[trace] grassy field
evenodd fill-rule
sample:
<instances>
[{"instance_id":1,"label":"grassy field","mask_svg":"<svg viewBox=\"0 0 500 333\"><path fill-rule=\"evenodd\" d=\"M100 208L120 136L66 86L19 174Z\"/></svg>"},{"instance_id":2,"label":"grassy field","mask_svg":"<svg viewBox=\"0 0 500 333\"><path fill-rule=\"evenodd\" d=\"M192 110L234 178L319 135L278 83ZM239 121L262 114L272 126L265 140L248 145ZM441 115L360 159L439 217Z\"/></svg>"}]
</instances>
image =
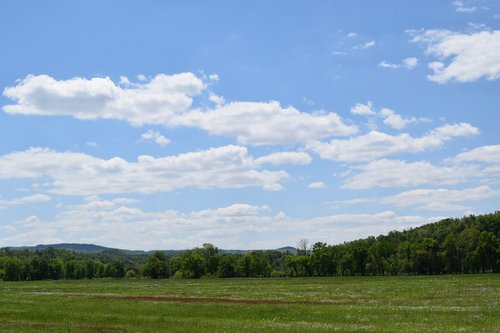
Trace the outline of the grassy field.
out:
<instances>
[{"instance_id":1,"label":"grassy field","mask_svg":"<svg viewBox=\"0 0 500 333\"><path fill-rule=\"evenodd\" d=\"M0 332L261 332L500 332L500 275L462 275L458 276L303 278L273 279L137 280L38 281L32 282L0 282Z\"/></svg>"}]
</instances>

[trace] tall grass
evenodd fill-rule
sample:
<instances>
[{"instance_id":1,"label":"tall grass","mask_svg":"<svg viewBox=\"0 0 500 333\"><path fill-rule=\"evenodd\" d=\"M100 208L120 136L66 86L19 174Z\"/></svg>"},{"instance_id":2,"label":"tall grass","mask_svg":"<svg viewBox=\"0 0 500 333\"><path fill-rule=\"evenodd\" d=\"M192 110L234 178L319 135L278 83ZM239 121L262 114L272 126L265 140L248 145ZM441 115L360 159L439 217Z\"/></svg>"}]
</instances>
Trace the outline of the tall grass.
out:
<instances>
[{"instance_id":1,"label":"tall grass","mask_svg":"<svg viewBox=\"0 0 500 333\"><path fill-rule=\"evenodd\" d=\"M361 277L260 279L174 280L109 280L0 282L0 332L261 332L500 332L500 275L456 275L447 276Z\"/></svg>"}]
</instances>

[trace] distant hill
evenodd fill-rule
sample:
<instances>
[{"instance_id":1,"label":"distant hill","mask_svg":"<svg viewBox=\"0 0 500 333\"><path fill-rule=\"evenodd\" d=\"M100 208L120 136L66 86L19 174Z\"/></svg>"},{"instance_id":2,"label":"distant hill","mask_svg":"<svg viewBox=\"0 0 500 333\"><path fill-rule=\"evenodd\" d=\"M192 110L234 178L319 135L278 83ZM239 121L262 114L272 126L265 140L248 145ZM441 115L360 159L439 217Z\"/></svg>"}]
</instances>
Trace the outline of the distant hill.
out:
<instances>
[{"instance_id":1,"label":"distant hill","mask_svg":"<svg viewBox=\"0 0 500 333\"><path fill-rule=\"evenodd\" d=\"M84 253L102 253L114 255L144 255L150 254L155 251L130 250L124 249L111 248L93 244L77 243L60 243L56 244L41 244L34 246L8 247L13 250L22 250L35 251L49 248L60 249ZM245 254L256 250L221 249L218 251L223 254L227 253L236 254ZM297 249L288 245L287 247L278 248L277 251L284 252L296 253ZM184 250L160 250L170 256L177 256Z\"/></svg>"},{"instance_id":2,"label":"distant hill","mask_svg":"<svg viewBox=\"0 0 500 333\"><path fill-rule=\"evenodd\" d=\"M49 248L63 249L68 250L80 252L92 253L96 253L103 252L109 250L116 250L111 248L110 248L93 244L68 243L62 243L58 244L42 244L34 246L31 250L39 250Z\"/></svg>"}]
</instances>

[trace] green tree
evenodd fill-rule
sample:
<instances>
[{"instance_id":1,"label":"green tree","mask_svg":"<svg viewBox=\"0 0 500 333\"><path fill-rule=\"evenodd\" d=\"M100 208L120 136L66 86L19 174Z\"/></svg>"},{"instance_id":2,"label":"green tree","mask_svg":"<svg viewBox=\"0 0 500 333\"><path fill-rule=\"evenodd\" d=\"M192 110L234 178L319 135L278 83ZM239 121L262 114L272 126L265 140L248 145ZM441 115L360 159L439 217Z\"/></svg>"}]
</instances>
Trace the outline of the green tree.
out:
<instances>
[{"instance_id":1,"label":"green tree","mask_svg":"<svg viewBox=\"0 0 500 333\"><path fill-rule=\"evenodd\" d=\"M202 251L198 248L194 248L196 249L185 251L181 256L181 268L182 276L188 278L198 278L202 277L205 272L205 258Z\"/></svg>"},{"instance_id":2,"label":"green tree","mask_svg":"<svg viewBox=\"0 0 500 333\"><path fill-rule=\"evenodd\" d=\"M203 246L203 254L205 258L205 263L206 273L211 276L213 276L217 275L219 263L219 259L218 252L219 254L219 249L213 245L209 243L204 243Z\"/></svg>"},{"instance_id":3,"label":"green tree","mask_svg":"<svg viewBox=\"0 0 500 333\"><path fill-rule=\"evenodd\" d=\"M217 276L223 278L228 278L235 277L237 272L236 270L237 262L237 257L233 254L225 254L220 257L219 263L218 272Z\"/></svg>"},{"instance_id":4,"label":"green tree","mask_svg":"<svg viewBox=\"0 0 500 333\"><path fill-rule=\"evenodd\" d=\"M159 279L168 278L170 275L170 273L168 261L164 253L160 251L156 251L148 260L147 264L145 266L143 271L143 275L155 279Z\"/></svg>"},{"instance_id":5,"label":"green tree","mask_svg":"<svg viewBox=\"0 0 500 333\"><path fill-rule=\"evenodd\" d=\"M8 281L18 281L22 280L24 273L24 264L22 260L17 258L8 258L5 263L3 280Z\"/></svg>"}]
</instances>

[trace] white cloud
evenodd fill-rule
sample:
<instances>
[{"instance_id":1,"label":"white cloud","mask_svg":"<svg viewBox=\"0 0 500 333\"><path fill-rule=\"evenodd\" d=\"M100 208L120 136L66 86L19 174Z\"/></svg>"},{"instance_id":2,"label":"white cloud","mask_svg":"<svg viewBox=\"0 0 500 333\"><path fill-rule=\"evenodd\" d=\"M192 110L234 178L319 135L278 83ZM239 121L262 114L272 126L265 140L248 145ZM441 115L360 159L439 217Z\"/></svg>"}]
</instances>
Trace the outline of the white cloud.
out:
<instances>
[{"instance_id":1,"label":"white cloud","mask_svg":"<svg viewBox=\"0 0 500 333\"><path fill-rule=\"evenodd\" d=\"M130 85L132 84L126 76L120 76L119 80L119 84L124 85Z\"/></svg>"},{"instance_id":2,"label":"white cloud","mask_svg":"<svg viewBox=\"0 0 500 333\"><path fill-rule=\"evenodd\" d=\"M410 70L414 69L418 64L418 59L413 57L409 57L411 58L407 58L403 59L403 63L404 67Z\"/></svg>"},{"instance_id":3,"label":"white cloud","mask_svg":"<svg viewBox=\"0 0 500 333\"><path fill-rule=\"evenodd\" d=\"M147 82L134 84L129 83L125 88L117 85L108 77L100 77L88 79L78 77L67 80L58 80L46 75L30 75L13 87L4 88L3 94L17 103L3 107L3 111L12 114L56 116L62 115L74 117L81 120L110 119L123 120L137 126L148 124L166 124L173 115L187 111L192 105L193 97L199 95L205 88L204 83L191 72L172 75L159 74Z\"/></svg>"},{"instance_id":4,"label":"white cloud","mask_svg":"<svg viewBox=\"0 0 500 333\"><path fill-rule=\"evenodd\" d=\"M358 34L354 32L350 32L347 34L347 38L353 38L358 36Z\"/></svg>"},{"instance_id":5,"label":"white cloud","mask_svg":"<svg viewBox=\"0 0 500 333\"><path fill-rule=\"evenodd\" d=\"M212 73L214 74L210 74L209 76L209 80L214 81L219 81L220 79L218 75L219 74Z\"/></svg>"},{"instance_id":6,"label":"white cloud","mask_svg":"<svg viewBox=\"0 0 500 333\"><path fill-rule=\"evenodd\" d=\"M400 64L390 63L384 60L378 64L379 67L384 68L397 69L401 67L401 65Z\"/></svg>"},{"instance_id":7,"label":"white cloud","mask_svg":"<svg viewBox=\"0 0 500 333\"><path fill-rule=\"evenodd\" d=\"M8 206L17 205L22 205L35 203L46 202L51 200L51 197L44 194L34 194L32 195L26 196L19 198L12 199L8 200L4 200L0 199L0 208L4 208Z\"/></svg>"},{"instance_id":8,"label":"white cloud","mask_svg":"<svg viewBox=\"0 0 500 333\"><path fill-rule=\"evenodd\" d=\"M351 107L350 112L354 115L375 115L376 113L374 109L373 103L369 100L366 104L358 103Z\"/></svg>"},{"instance_id":9,"label":"white cloud","mask_svg":"<svg viewBox=\"0 0 500 333\"><path fill-rule=\"evenodd\" d=\"M413 57L409 57L411 58L407 58L403 59L401 64L395 63L391 63L385 60L382 61L377 65L382 68L397 69L403 67L410 70L414 69L418 64L418 59Z\"/></svg>"},{"instance_id":10,"label":"white cloud","mask_svg":"<svg viewBox=\"0 0 500 333\"><path fill-rule=\"evenodd\" d=\"M446 185L455 184L461 182L465 179L470 179L471 176L479 173L480 169L475 166L459 167L455 166L449 167L445 167L435 166L430 163L425 161L413 162L407 162L399 160L393 160L384 159L371 162L366 165L357 167L361 172L349 177L341 188L358 189L365 189L377 187L403 187L425 185Z\"/></svg>"},{"instance_id":11,"label":"white cloud","mask_svg":"<svg viewBox=\"0 0 500 333\"><path fill-rule=\"evenodd\" d=\"M177 116L171 121L172 125L196 127L205 130L210 134L236 137L239 143L257 145L292 144L325 137L350 135L357 131L356 126L350 126L343 123L339 115L332 113L303 113L292 107L282 108L278 102L273 101L268 103L248 102L232 102L209 111L194 110Z\"/></svg>"},{"instance_id":12,"label":"white cloud","mask_svg":"<svg viewBox=\"0 0 500 333\"><path fill-rule=\"evenodd\" d=\"M468 203L471 201L475 201L482 200L493 197L500 196L500 191L493 190L488 186L481 186L474 188L466 188L458 190L440 189L419 189L403 192L395 195L382 198L381 202L394 205L398 207L404 207L415 206L416 209L421 209L434 211L447 210L465 210L470 209L470 207L456 204Z\"/></svg>"},{"instance_id":13,"label":"white cloud","mask_svg":"<svg viewBox=\"0 0 500 333\"><path fill-rule=\"evenodd\" d=\"M455 8L456 12L465 13L472 13L476 11L477 9L478 8L474 6L468 7L466 6L463 1L460 1L456 0L458 1L453 1L452 4Z\"/></svg>"},{"instance_id":14,"label":"white cloud","mask_svg":"<svg viewBox=\"0 0 500 333\"><path fill-rule=\"evenodd\" d=\"M209 96L209 100L214 103L218 106L222 105L226 102L225 101L224 97L216 95L217 94L210 93Z\"/></svg>"},{"instance_id":15,"label":"white cloud","mask_svg":"<svg viewBox=\"0 0 500 333\"><path fill-rule=\"evenodd\" d=\"M298 240L304 237L333 244L358 238L385 233L392 230L401 230L432 222L439 218L398 215L391 211L376 212L372 214L343 214L309 218L297 219L286 216L283 212L274 213L267 205L253 205L238 203L224 207L184 213L172 210L154 211L146 211L136 207L133 203L126 203L115 200L105 200L98 197L86 198L83 203L60 207L54 219L45 221L33 215L17 223L14 228L5 228L0 236L0 246L31 245L43 243L71 242L100 244L112 247L134 249L181 249L190 248L209 242L221 248L239 248L243 249L262 248L272 248L296 244ZM278 233L282 236L278 239L269 239L268 235ZM253 241L248 240L251 234Z\"/></svg>"},{"instance_id":16,"label":"white cloud","mask_svg":"<svg viewBox=\"0 0 500 333\"><path fill-rule=\"evenodd\" d=\"M383 108L380 112L380 115L386 119L383 120L384 124L385 124L395 129L401 130L401 129L405 128L407 124L420 122L417 118L413 117L409 118L405 118L400 115L396 113L392 110L387 108Z\"/></svg>"},{"instance_id":17,"label":"white cloud","mask_svg":"<svg viewBox=\"0 0 500 333\"><path fill-rule=\"evenodd\" d=\"M313 190L319 189L323 189L327 187L325 183L321 182L313 182L308 185L309 190L310 189L315 189Z\"/></svg>"},{"instance_id":18,"label":"white cloud","mask_svg":"<svg viewBox=\"0 0 500 333\"><path fill-rule=\"evenodd\" d=\"M24 178L35 179L46 177L50 178L49 187L49 192L68 195L91 195L103 193L144 193L165 192L187 187L204 188L232 188L261 187L267 190L277 190L280 181L289 177L285 171L275 171L259 170L257 165L245 147L231 145L205 150L158 158L144 155L138 157L136 162L129 162L121 158L117 157L106 160L81 153L57 152L49 149L35 148L0 156L0 179Z\"/></svg>"},{"instance_id":19,"label":"white cloud","mask_svg":"<svg viewBox=\"0 0 500 333\"><path fill-rule=\"evenodd\" d=\"M208 99L216 104L215 109L201 110L192 107L194 97L200 96L206 86L201 79L189 72L173 75L159 74L148 81L132 83L122 76L121 81L124 86L117 85L109 78L75 78L68 80L58 80L46 75L29 75L15 86L4 89L3 94L17 103L2 107L4 111L11 114L58 116L71 116L81 120L109 119L124 120L136 126L150 124L163 125L169 127L180 126L193 127L205 130L210 134L235 137L242 144L264 145L301 143L310 140L328 137L350 135L357 131L356 126L344 124L339 114L326 112L308 113L302 112L292 107L282 108L278 102L233 102L225 104L224 97L210 93Z\"/></svg>"},{"instance_id":20,"label":"white cloud","mask_svg":"<svg viewBox=\"0 0 500 333\"><path fill-rule=\"evenodd\" d=\"M442 84L452 81L461 82L471 82L483 78L490 80L497 80L500 76L500 39L500 30L492 31L484 31L467 34L456 33L446 30L427 30L422 32L410 31L413 36L412 41L427 44L427 53L439 59L428 64L429 68L433 70L433 74L428 76L429 80ZM446 59L451 59L447 64Z\"/></svg>"},{"instance_id":21,"label":"white cloud","mask_svg":"<svg viewBox=\"0 0 500 333\"><path fill-rule=\"evenodd\" d=\"M404 117L396 113L392 110L387 108L383 108L379 111L377 111L372 102L370 101L365 104L359 103L350 108L351 114L357 115L374 116L378 116L384 118L383 123L393 128L400 130L406 127L407 124L416 124L422 122L427 122L431 121L428 118Z\"/></svg>"},{"instance_id":22,"label":"white cloud","mask_svg":"<svg viewBox=\"0 0 500 333\"><path fill-rule=\"evenodd\" d=\"M480 162L500 164L500 145L492 145L480 147L458 154L454 159L455 162L473 162L471 161Z\"/></svg>"},{"instance_id":23,"label":"white cloud","mask_svg":"<svg viewBox=\"0 0 500 333\"><path fill-rule=\"evenodd\" d=\"M276 192L284 190L284 188L281 184L277 183L272 183L268 184L265 184L263 187L264 190L272 192Z\"/></svg>"},{"instance_id":24,"label":"white cloud","mask_svg":"<svg viewBox=\"0 0 500 333\"><path fill-rule=\"evenodd\" d=\"M455 137L468 136L477 134L480 130L467 123L449 124L436 128L424 136L415 138L406 133L395 136L376 131L372 131L367 134L345 140L332 140L327 143L316 141L308 143L308 148L319 154L322 159L335 160L350 162L361 161L368 161L387 156L397 154L422 152L427 150L440 148L445 142Z\"/></svg>"},{"instance_id":25,"label":"white cloud","mask_svg":"<svg viewBox=\"0 0 500 333\"><path fill-rule=\"evenodd\" d=\"M258 165L266 164L281 165L286 164L303 165L307 165L311 163L312 159L308 153L302 152L278 152L267 155L255 159L255 163Z\"/></svg>"},{"instance_id":26,"label":"white cloud","mask_svg":"<svg viewBox=\"0 0 500 333\"><path fill-rule=\"evenodd\" d=\"M152 141L160 145L166 145L170 143L170 140L157 131L152 130L148 130L147 132L141 134L141 140L144 141Z\"/></svg>"},{"instance_id":27,"label":"white cloud","mask_svg":"<svg viewBox=\"0 0 500 333\"><path fill-rule=\"evenodd\" d=\"M372 47L375 46L376 42L374 40L370 40L372 41L369 41L363 44L358 45L353 48L357 49L367 49Z\"/></svg>"}]
</instances>

